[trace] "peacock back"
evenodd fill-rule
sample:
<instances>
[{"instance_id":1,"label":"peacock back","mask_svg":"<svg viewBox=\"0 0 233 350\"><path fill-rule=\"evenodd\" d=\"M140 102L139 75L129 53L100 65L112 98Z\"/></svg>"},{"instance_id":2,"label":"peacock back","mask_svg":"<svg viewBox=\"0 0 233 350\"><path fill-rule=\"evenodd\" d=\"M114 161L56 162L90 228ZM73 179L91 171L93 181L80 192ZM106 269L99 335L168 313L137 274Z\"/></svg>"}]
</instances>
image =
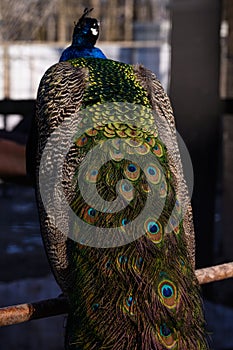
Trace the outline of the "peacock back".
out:
<instances>
[{"instance_id":1,"label":"peacock back","mask_svg":"<svg viewBox=\"0 0 233 350\"><path fill-rule=\"evenodd\" d=\"M37 180L36 187L43 239L54 274L63 291L68 297L70 308L66 330L66 349L86 350L103 349L121 350L208 349L199 286L194 272L192 219L187 189L183 175L177 143L173 116L169 101L156 77L142 66L133 66L110 60L91 58L79 58L53 65L43 76L38 93L36 126L37 132L36 162ZM57 168L56 161L62 159L61 171ZM71 211L64 211L66 201ZM47 210L49 205L53 206L53 214ZM46 206L42 193L46 193ZM57 182L62 186L57 191ZM54 196L51 188L58 192Z\"/></svg>"}]
</instances>

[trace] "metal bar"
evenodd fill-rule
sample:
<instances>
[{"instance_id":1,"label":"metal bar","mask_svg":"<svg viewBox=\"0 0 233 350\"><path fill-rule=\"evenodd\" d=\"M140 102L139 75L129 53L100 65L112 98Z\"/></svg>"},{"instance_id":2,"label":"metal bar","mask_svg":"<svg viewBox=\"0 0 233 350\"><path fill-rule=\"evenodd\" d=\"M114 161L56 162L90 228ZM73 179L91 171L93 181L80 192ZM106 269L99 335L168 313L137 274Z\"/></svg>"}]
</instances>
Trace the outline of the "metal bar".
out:
<instances>
[{"instance_id":1,"label":"metal bar","mask_svg":"<svg viewBox=\"0 0 233 350\"><path fill-rule=\"evenodd\" d=\"M68 303L67 298L63 297L59 297L52 299L44 300L37 302L6 307L0 309L0 327L5 326L26 322L32 320L54 316L60 315L68 313ZM233 262L207 268L196 270L196 275L200 284L203 284L221 280L233 277Z\"/></svg>"}]
</instances>

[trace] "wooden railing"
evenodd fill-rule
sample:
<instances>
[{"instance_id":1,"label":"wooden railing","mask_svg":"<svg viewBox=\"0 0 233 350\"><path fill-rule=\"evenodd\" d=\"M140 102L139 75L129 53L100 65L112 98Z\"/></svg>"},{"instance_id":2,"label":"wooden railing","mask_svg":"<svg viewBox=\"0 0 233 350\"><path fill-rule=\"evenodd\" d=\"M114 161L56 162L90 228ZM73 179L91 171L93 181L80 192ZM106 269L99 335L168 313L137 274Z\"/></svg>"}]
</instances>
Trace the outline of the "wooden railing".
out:
<instances>
[{"instance_id":1,"label":"wooden railing","mask_svg":"<svg viewBox=\"0 0 233 350\"><path fill-rule=\"evenodd\" d=\"M26 322L32 320L54 316L60 315L68 313L68 302L66 297L63 296L55 298L36 302L17 305L6 307L0 309L0 327L5 326ZM233 262L224 264L207 268L196 270L196 275L200 284L203 284L221 280L233 277Z\"/></svg>"}]
</instances>

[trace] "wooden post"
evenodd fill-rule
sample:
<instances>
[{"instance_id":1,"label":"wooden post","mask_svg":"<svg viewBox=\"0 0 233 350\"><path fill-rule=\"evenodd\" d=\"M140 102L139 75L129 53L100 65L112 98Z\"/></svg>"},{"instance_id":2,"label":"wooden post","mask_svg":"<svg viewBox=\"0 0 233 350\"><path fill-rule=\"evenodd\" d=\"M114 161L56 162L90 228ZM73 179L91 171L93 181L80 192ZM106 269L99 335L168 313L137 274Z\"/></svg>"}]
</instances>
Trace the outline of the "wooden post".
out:
<instances>
[{"instance_id":1,"label":"wooden post","mask_svg":"<svg viewBox=\"0 0 233 350\"><path fill-rule=\"evenodd\" d=\"M223 232L222 251L225 259L230 260L233 256L233 240L232 219L233 197L233 115L225 115L223 122Z\"/></svg>"},{"instance_id":2,"label":"wooden post","mask_svg":"<svg viewBox=\"0 0 233 350\"><path fill-rule=\"evenodd\" d=\"M226 86L224 87L225 93L225 97L229 99L233 99L233 76L232 78L233 72L233 4L232 0L226 0L222 3L224 4L223 13L223 19L227 21L228 29L228 34L226 40L226 48L227 52L225 53L225 57L223 57L226 68Z\"/></svg>"},{"instance_id":3,"label":"wooden post","mask_svg":"<svg viewBox=\"0 0 233 350\"><path fill-rule=\"evenodd\" d=\"M60 4L59 2L58 20L58 41L63 42L64 42L67 40L66 35L66 5L65 0L59 0Z\"/></svg>"},{"instance_id":4,"label":"wooden post","mask_svg":"<svg viewBox=\"0 0 233 350\"><path fill-rule=\"evenodd\" d=\"M111 0L111 2L107 2L107 10L105 13L105 17L106 25L105 30L107 30L106 35L106 39L107 41L116 40L118 35L119 30L118 25L119 25L118 20L118 10L117 1L115 0Z\"/></svg>"},{"instance_id":5,"label":"wooden post","mask_svg":"<svg viewBox=\"0 0 233 350\"><path fill-rule=\"evenodd\" d=\"M125 25L124 32L124 40L127 41L132 41L133 39L133 21L134 5L134 1L132 0L125 0L125 14L124 25Z\"/></svg>"},{"instance_id":6,"label":"wooden post","mask_svg":"<svg viewBox=\"0 0 233 350\"><path fill-rule=\"evenodd\" d=\"M223 119L223 232L222 253L226 259L230 259L233 255L233 245L232 226L231 222L232 218L233 198L233 114L232 108L229 111L230 115L225 115ZM224 20L226 20L228 24L228 34L226 38L226 45L223 60L224 60L225 84L223 87L225 91L225 96L230 101L232 106L233 96L233 4L232 0L224 0Z\"/></svg>"},{"instance_id":7,"label":"wooden post","mask_svg":"<svg viewBox=\"0 0 233 350\"><path fill-rule=\"evenodd\" d=\"M220 110L219 87L219 62L220 52L219 37L221 9L219 0L172 0L172 26L171 43L172 47L171 60L171 84L170 93L177 123L177 127L189 150L194 168L194 188L193 199L194 219L196 235L196 246L197 266L201 267L213 265L214 214L215 198L215 186L220 143L219 142L219 122Z\"/></svg>"},{"instance_id":8,"label":"wooden post","mask_svg":"<svg viewBox=\"0 0 233 350\"><path fill-rule=\"evenodd\" d=\"M9 52L9 48L8 44L4 44L3 47L3 62L4 68L4 97L5 99L9 99L10 97L10 63Z\"/></svg>"}]
</instances>

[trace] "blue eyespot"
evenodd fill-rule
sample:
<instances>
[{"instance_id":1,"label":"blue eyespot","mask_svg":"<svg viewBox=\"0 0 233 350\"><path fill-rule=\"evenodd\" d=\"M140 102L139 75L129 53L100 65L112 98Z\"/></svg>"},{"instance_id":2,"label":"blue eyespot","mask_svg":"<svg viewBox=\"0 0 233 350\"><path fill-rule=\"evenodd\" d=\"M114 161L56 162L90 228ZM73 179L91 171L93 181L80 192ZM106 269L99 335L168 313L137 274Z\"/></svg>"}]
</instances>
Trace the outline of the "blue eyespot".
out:
<instances>
[{"instance_id":1,"label":"blue eyespot","mask_svg":"<svg viewBox=\"0 0 233 350\"><path fill-rule=\"evenodd\" d=\"M162 287L162 290L161 291L164 298L170 298L174 295L174 291L172 287L170 285L166 284L165 283Z\"/></svg>"},{"instance_id":2,"label":"blue eyespot","mask_svg":"<svg viewBox=\"0 0 233 350\"><path fill-rule=\"evenodd\" d=\"M107 261L107 263L105 265L106 268L109 269L110 269L111 265L111 261Z\"/></svg>"},{"instance_id":3,"label":"blue eyespot","mask_svg":"<svg viewBox=\"0 0 233 350\"><path fill-rule=\"evenodd\" d=\"M131 295L127 300L127 305L130 307L132 305L133 301L133 297Z\"/></svg>"},{"instance_id":4,"label":"blue eyespot","mask_svg":"<svg viewBox=\"0 0 233 350\"><path fill-rule=\"evenodd\" d=\"M185 263L183 259L180 259L180 262L182 266L185 266Z\"/></svg>"},{"instance_id":5,"label":"blue eyespot","mask_svg":"<svg viewBox=\"0 0 233 350\"><path fill-rule=\"evenodd\" d=\"M161 325L160 328L160 334L165 337L167 337L171 335L172 333L170 329L169 329L165 323Z\"/></svg>"},{"instance_id":6,"label":"blue eyespot","mask_svg":"<svg viewBox=\"0 0 233 350\"><path fill-rule=\"evenodd\" d=\"M122 185L122 190L125 192L130 192L132 190L132 186L128 183L126 183Z\"/></svg>"},{"instance_id":7,"label":"blue eyespot","mask_svg":"<svg viewBox=\"0 0 233 350\"><path fill-rule=\"evenodd\" d=\"M143 258L141 257L139 257L139 259L137 261L138 266L141 266L143 262Z\"/></svg>"},{"instance_id":8,"label":"blue eyespot","mask_svg":"<svg viewBox=\"0 0 233 350\"><path fill-rule=\"evenodd\" d=\"M94 217L95 217L96 213L96 210L92 208L91 207L88 211L88 215Z\"/></svg>"},{"instance_id":9,"label":"blue eyespot","mask_svg":"<svg viewBox=\"0 0 233 350\"><path fill-rule=\"evenodd\" d=\"M98 174L98 170L92 170L91 172L91 176L96 176Z\"/></svg>"},{"instance_id":10,"label":"blue eyespot","mask_svg":"<svg viewBox=\"0 0 233 350\"><path fill-rule=\"evenodd\" d=\"M156 175L156 169L152 167L149 167L147 170L148 174L152 176Z\"/></svg>"},{"instance_id":11,"label":"blue eyespot","mask_svg":"<svg viewBox=\"0 0 233 350\"><path fill-rule=\"evenodd\" d=\"M128 171L131 172L135 172L137 169L135 165L133 164L129 164L128 167Z\"/></svg>"},{"instance_id":12,"label":"blue eyespot","mask_svg":"<svg viewBox=\"0 0 233 350\"><path fill-rule=\"evenodd\" d=\"M123 263L127 263L128 259L127 256L121 255L118 259L121 264Z\"/></svg>"},{"instance_id":13,"label":"blue eyespot","mask_svg":"<svg viewBox=\"0 0 233 350\"><path fill-rule=\"evenodd\" d=\"M159 227L157 223L153 221L152 221L150 222L149 222L147 226L148 230L151 234L155 234L158 233L159 229Z\"/></svg>"},{"instance_id":14,"label":"blue eyespot","mask_svg":"<svg viewBox=\"0 0 233 350\"><path fill-rule=\"evenodd\" d=\"M129 220L125 218L122 220L122 225L125 226L129 223Z\"/></svg>"},{"instance_id":15,"label":"blue eyespot","mask_svg":"<svg viewBox=\"0 0 233 350\"><path fill-rule=\"evenodd\" d=\"M136 266L140 269L142 266L143 262L143 258L141 257L139 257L136 261Z\"/></svg>"},{"instance_id":16,"label":"blue eyespot","mask_svg":"<svg viewBox=\"0 0 233 350\"><path fill-rule=\"evenodd\" d=\"M99 304L97 303L92 305L92 309L93 311L97 311L98 307L99 309Z\"/></svg>"}]
</instances>

